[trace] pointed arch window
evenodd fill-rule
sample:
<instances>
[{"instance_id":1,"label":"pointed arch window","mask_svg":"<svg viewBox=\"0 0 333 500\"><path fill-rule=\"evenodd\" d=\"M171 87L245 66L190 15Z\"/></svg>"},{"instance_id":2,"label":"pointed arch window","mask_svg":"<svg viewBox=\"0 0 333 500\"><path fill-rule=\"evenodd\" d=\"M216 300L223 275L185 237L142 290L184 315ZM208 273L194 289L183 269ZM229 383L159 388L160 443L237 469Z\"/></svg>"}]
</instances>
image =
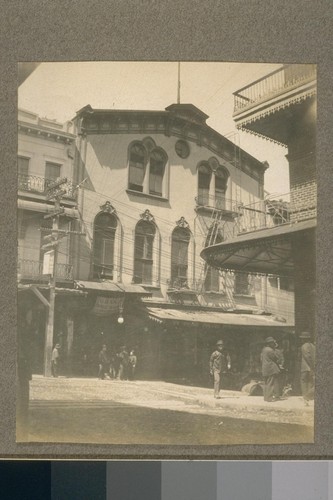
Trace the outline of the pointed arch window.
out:
<instances>
[{"instance_id":1,"label":"pointed arch window","mask_svg":"<svg viewBox=\"0 0 333 500\"><path fill-rule=\"evenodd\" d=\"M166 198L168 194L168 176L165 174L168 167L168 158L166 152L155 144L155 142L151 137L147 137L140 142L133 143L129 148L129 171L128 188L131 192L142 193L148 195L157 196L162 198Z\"/></svg>"},{"instance_id":2,"label":"pointed arch window","mask_svg":"<svg viewBox=\"0 0 333 500\"><path fill-rule=\"evenodd\" d=\"M145 173L145 150L143 145L139 144L133 144L130 149L129 156L129 189L140 192L143 192L143 188Z\"/></svg>"},{"instance_id":3,"label":"pointed arch window","mask_svg":"<svg viewBox=\"0 0 333 500\"><path fill-rule=\"evenodd\" d=\"M158 196L162 196L163 192L163 179L165 170L166 158L163 152L155 149L151 152L150 157L149 182L149 193Z\"/></svg>"},{"instance_id":4,"label":"pointed arch window","mask_svg":"<svg viewBox=\"0 0 333 500\"><path fill-rule=\"evenodd\" d=\"M212 172L209 166L205 165L200 165L198 169L198 204L201 206L205 205L209 205L209 197L210 187Z\"/></svg>"},{"instance_id":5,"label":"pointed arch window","mask_svg":"<svg viewBox=\"0 0 333 500\"><path fill-rule=\"evenodd\" d=\"M156 230L154 223L146 221L140 221L137 225L135 231L134 270L134 277L133 279L134 283L152 284L153 272L153 253L154 241Z\"/></svg>"},{"instance_id":6,"label":"pointed arch window","mask_svg":"<svg viewBox=\"0 0 333 500\"><path fill-rule=\"evenodd\" d=\"M227 187L227 182L228 178L225 171L221 168L220 167L216 169L215 174L215 204L216 208L220 209L224 209L225 207L225 195Z\"/></svg>"},{"instance_id":7,"label":"pointed arch window","mask_svg":"<svg viewBox=\"0 0 333 500\"><path fill-rule=\"evenodd\" d=\"M117 226L117 219L114 214L102 213L96 216L94 226L94 243L93 266L93 274L94 278L102 278L113 279L114 263L114 255L115 237Z\"/></svg>"},{"instance_id":8,"label":"pointed arch window","mask_svg":"<svg viewBox=\"0 0 333 500\"><path fill-rule=\"evenodd\" d=\"M188 276L188 252L191 232L190 234L190 229L178 227L174 229L172 234L171 257L171 280L172 286L184 286L187 284Z\"/></svg>"}]
</instances>

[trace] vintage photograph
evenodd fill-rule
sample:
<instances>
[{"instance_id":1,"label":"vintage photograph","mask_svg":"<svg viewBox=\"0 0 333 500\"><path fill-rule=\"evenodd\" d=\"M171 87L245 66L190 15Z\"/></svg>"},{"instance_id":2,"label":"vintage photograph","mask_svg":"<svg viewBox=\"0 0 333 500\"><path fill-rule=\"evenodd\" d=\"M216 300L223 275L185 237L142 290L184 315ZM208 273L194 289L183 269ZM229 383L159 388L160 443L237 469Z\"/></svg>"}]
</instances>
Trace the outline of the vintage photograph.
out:
<instances>
[{"instance_id":1,"label":"vintage photograph","mask_svg":"<svg viewBox=\"0 0 333 500\"><path fill-rule=\"evenodd\" d=\"M172 445L288 444L314 442L316 270L315 266L316 196L316 65L208 62L70 62L20 63L18 69L18 127L17 380L16 442Z\"/></svg>"}]
</instances>

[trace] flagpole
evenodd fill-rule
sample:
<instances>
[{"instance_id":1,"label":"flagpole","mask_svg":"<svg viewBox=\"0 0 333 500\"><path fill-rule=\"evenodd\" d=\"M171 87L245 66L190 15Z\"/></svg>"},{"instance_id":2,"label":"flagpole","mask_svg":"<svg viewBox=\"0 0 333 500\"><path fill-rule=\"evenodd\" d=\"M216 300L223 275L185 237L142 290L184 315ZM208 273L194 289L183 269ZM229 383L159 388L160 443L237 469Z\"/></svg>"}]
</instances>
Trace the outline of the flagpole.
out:
<instances>
[{"instance_id":1,"label":"flagpole","mask_svg":"<svg viewBox=\"0 0 333 500\"><path fill-rule=\"evenodd\" d=\"M178 81L177 98L177 104L180 104L180 62L178 62Z\"/></svg>"}]
</instances>

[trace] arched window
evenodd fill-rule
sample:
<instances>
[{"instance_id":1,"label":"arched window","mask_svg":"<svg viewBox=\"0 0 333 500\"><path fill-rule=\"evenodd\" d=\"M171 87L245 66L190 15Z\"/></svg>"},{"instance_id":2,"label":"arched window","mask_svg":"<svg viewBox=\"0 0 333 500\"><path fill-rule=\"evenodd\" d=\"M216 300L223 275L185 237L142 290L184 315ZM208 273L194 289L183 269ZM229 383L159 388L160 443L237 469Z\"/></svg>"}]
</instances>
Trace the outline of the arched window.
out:
<instances>
[{"instance_id":1,"label":"arched window","mask_svg":"<svg viewBox=\"0 0 333 500\"><path fill-rule=\"evenodd\" d=\"M130 148L129 157L129 189L136 191L143 192L143 186L145 174L145 150L143 146L139 144L135 144Z\"/></svg>"},{"instance_id":2,"label":"arched window","mask_svg":"<svg viewBox=\"0 0 333 500\"><path fill-rule=\"evenodd\" d=\"M133 279L134 283L152 284L153 270L153 246L156 229L155 225L151 222L145 221L140 221L137 225L135 230L134 271L134 277Z\"/></svg>"},{"instance_id":3,"label":"arched window","mask_svg":"<svg viewBox=\"0 0 333 500\"><path fill-rule=\"evenodd\" d=\"M215 204L216 208L220 209L224 209L225 207L225 194L227 186L227 176L225 172L222 168L217 168L215 172Z\"/></svg>"},{"instance_id":4,"label":"arched window","mask_svg":"<svg viewBox=\"0 0 333 500\"><path fill-rule=\"evenodd\" d=\"M141 142L136 142L131 145L129 149L129 172L128 189L133 192L148 194L153 196L164 197L168 197L168 180L166 174L168 157L164 150L156 146L155 142L152 138L148 137Z\"/></svg>"},{"instance_id":5,"label":"arched window","mask_svg":"<svg viewBox=\"0 0 333 500\"><path fill-rule=\"evenodd\" d=\"M166 160L165 156L162 152L155 149L150 154L150 159L149 182L149 193L158 196L162 196L163 192L163 180L165 169Z\"/></svg>"},{"instance_id":6,"label":"arched window","mask_svg":"<svg viewBox=\"0 0 333 500\"><path fill-rule=\"evenodd\" d=\"M189 229L185 228L178 227L174 229L172 234L171 257L171 280L172 286L184 286L187 284L188 260L188 252L190 237L190 233Z\"/></svg>"},{"instance_id":7,"label":"arched window","mask_svg":"<svg viewBox=\"0 0 333 500\"><path fill-rule=\"evenodd\" d=\"M200 165L198 169L198 203L200 206L209 205L209 195L210 185L212 173L211 169L205 165Z\"/></svg>"},{"instance_id":8,"label":"arched window","mask_svg":"<svg viewBox=\"0 0 333 500\"><path fill-rule=\"evenodd\" d=\"M94 244L93 267L93 274L94 278L104 278L113 279L114 255L114 248L115 236L117 225L117 219L115 215L106 213L102 213L96 216L94 226Z\"/></svg>"}]
</instances>

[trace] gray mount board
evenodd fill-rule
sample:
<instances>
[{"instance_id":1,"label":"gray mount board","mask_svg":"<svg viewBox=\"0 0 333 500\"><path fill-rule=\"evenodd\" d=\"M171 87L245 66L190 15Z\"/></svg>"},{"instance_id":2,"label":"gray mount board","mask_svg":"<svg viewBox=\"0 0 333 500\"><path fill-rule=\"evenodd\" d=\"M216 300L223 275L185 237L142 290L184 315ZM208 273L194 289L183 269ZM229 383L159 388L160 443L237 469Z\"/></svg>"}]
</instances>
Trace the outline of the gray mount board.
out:
<instances>
[{"instance_id":1,"label":"gray mount board","mask_svg":"<svg viewBox=\"0 0 333 500\"><path fill-rule=\"evenodd\" d=\"M332 194L333 180L331 165L333 155L331 135L332 128L332 29L333 5L331 1L300 0L293 2L281 0L249 0L238 2L223 0L191 1L179 0L168 2L160 0L107 0L74 2L62 0L56 2L14 1L2 2L1 31L1 75L0 98L1 120L1 219L1 340L0 452L2 457L51 458L174 458L201 458L205 459L238 458L327 458L332 456L333 417L332 413L333 379L330 374L333 355L333 295L330 290L333 279L332 250ZM63 61L67 60L162 60L197 60L300 63L318 63L318 99L319 105L317 161L318 169L318 229L317 262L318 266L317 349L320 368L317 378L315 444L301 444L269 446L118 446L66 444L15 444L15 394L16 276L16 210L17 100L17 62L22 61Z\"/></svg>"}]
</instances>

